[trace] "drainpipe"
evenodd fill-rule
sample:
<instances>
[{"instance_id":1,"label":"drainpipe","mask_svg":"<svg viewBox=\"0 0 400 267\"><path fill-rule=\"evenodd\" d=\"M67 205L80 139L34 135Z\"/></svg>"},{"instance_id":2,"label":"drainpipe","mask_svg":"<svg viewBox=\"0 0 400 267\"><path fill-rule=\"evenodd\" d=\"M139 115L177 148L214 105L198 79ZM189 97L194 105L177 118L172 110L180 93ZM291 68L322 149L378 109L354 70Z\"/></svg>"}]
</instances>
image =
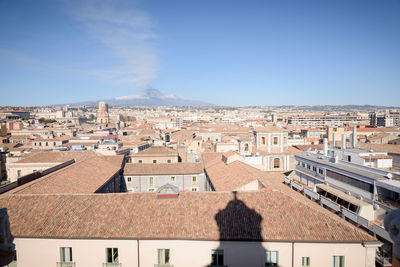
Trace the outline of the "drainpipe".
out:
<instances>
[{"instance_id":1,"label":"drainpipe","mask_svg":"<svg viewBox=\"0 0 400 267\"><path fill-rule=\"evenodd\" d=\"M137 240L137 253L138 263L138 267L140 267L140 257L139 250L140 252L139 245L139 240Z\"/></svg>"},{"instance_id":2,"label":"drainpipe","mask_svg":"<svg viewBox=\"0 0 400 267\"><path fill-rule=\"evenodd\" d=\"M294 267L294 242L292 242L292 267Z\"/></svg>"}]
</instances>

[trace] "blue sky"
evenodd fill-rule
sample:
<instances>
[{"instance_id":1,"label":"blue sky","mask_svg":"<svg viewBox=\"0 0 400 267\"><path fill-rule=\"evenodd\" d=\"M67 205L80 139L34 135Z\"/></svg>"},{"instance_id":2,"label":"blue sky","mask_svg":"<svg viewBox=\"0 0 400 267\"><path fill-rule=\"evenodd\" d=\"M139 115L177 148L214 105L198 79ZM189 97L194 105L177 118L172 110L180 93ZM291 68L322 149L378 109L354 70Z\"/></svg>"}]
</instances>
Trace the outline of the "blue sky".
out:
<instances>
[{"instance_id":1,"label":"blue sky","mask_svg":"<svg viewBox=\"0 0 400 267\"><path fill-rule=\"evenodd\" d=\"M226 105L270 105L367 104L400 106L400 0L294 0L232 1L217 0L188 1L148 0L144 1L78 0L28 0L24 1L0 0L0 105L43 105L112 98L134 94L145 88L154 87L167 94L175 94L188 98Z\"/></svg>"}]
</instances>

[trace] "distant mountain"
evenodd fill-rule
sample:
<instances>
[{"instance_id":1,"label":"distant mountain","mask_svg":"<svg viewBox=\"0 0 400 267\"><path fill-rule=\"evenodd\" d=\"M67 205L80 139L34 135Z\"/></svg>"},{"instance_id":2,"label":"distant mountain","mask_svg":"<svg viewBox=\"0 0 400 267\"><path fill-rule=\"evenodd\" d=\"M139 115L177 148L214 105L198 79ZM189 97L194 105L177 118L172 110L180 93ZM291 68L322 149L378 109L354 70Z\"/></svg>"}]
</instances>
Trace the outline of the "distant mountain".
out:
<instances>
[{"instance_id":1,"label":"distant mountain","mask_svg":"<svg viewBox=\"0 0 400 267\"><path fill-rule=\"evenodd\" d=\"M158 90L153 88L149 88L132 95L113 98L114 99L106 99L95 101L89 101L85 102L75 103L72 105L96 105L100 101L104 101L111 106L215 106L212 104L201 101L188 99L173 94L169 95L165 94Z\"/></svg>"}]
</instances>

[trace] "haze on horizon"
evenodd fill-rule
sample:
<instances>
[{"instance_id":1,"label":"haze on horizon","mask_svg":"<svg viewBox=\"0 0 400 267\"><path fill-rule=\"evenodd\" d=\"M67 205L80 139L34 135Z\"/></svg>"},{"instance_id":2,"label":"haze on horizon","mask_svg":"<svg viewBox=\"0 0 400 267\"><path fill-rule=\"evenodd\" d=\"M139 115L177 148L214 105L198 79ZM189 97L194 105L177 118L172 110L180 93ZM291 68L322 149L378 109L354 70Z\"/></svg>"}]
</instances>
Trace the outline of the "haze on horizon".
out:
<instances>
[{"instance_id":1,"label":"haze on horizon","mask_svg":"<svg viewBox=\"0 0 400 267\"><path fill-rule=\"evenodd\" d=\"M400 93L400 0L357 0L321 1L317 0L247 1L135 1L85 0L79 1L53 0L22 1L2 0L0 6L0 105L45 105L91 101L133 95L147 88L154 87L166 94L223 105L325 105L366 104L388 106L399 106Z\"/></svg>"}]
</instances>

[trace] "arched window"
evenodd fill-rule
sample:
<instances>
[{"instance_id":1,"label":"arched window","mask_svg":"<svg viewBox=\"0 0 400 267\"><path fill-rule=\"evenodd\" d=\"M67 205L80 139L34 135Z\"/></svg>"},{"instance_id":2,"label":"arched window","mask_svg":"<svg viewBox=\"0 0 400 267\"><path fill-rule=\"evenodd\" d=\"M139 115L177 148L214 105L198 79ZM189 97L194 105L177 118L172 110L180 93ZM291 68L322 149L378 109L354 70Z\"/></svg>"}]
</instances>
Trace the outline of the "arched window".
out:
<instances>
[{"instance_id":1,"label":"arched window","mask_svg":"<svg viewBox=\"0 0 400 267\"><path fill-rule=\"evenodd\" d=\"M279 158L275 158L274 161L274 168L280 168L280 159Z\"/></svg>"}]
</instances>

